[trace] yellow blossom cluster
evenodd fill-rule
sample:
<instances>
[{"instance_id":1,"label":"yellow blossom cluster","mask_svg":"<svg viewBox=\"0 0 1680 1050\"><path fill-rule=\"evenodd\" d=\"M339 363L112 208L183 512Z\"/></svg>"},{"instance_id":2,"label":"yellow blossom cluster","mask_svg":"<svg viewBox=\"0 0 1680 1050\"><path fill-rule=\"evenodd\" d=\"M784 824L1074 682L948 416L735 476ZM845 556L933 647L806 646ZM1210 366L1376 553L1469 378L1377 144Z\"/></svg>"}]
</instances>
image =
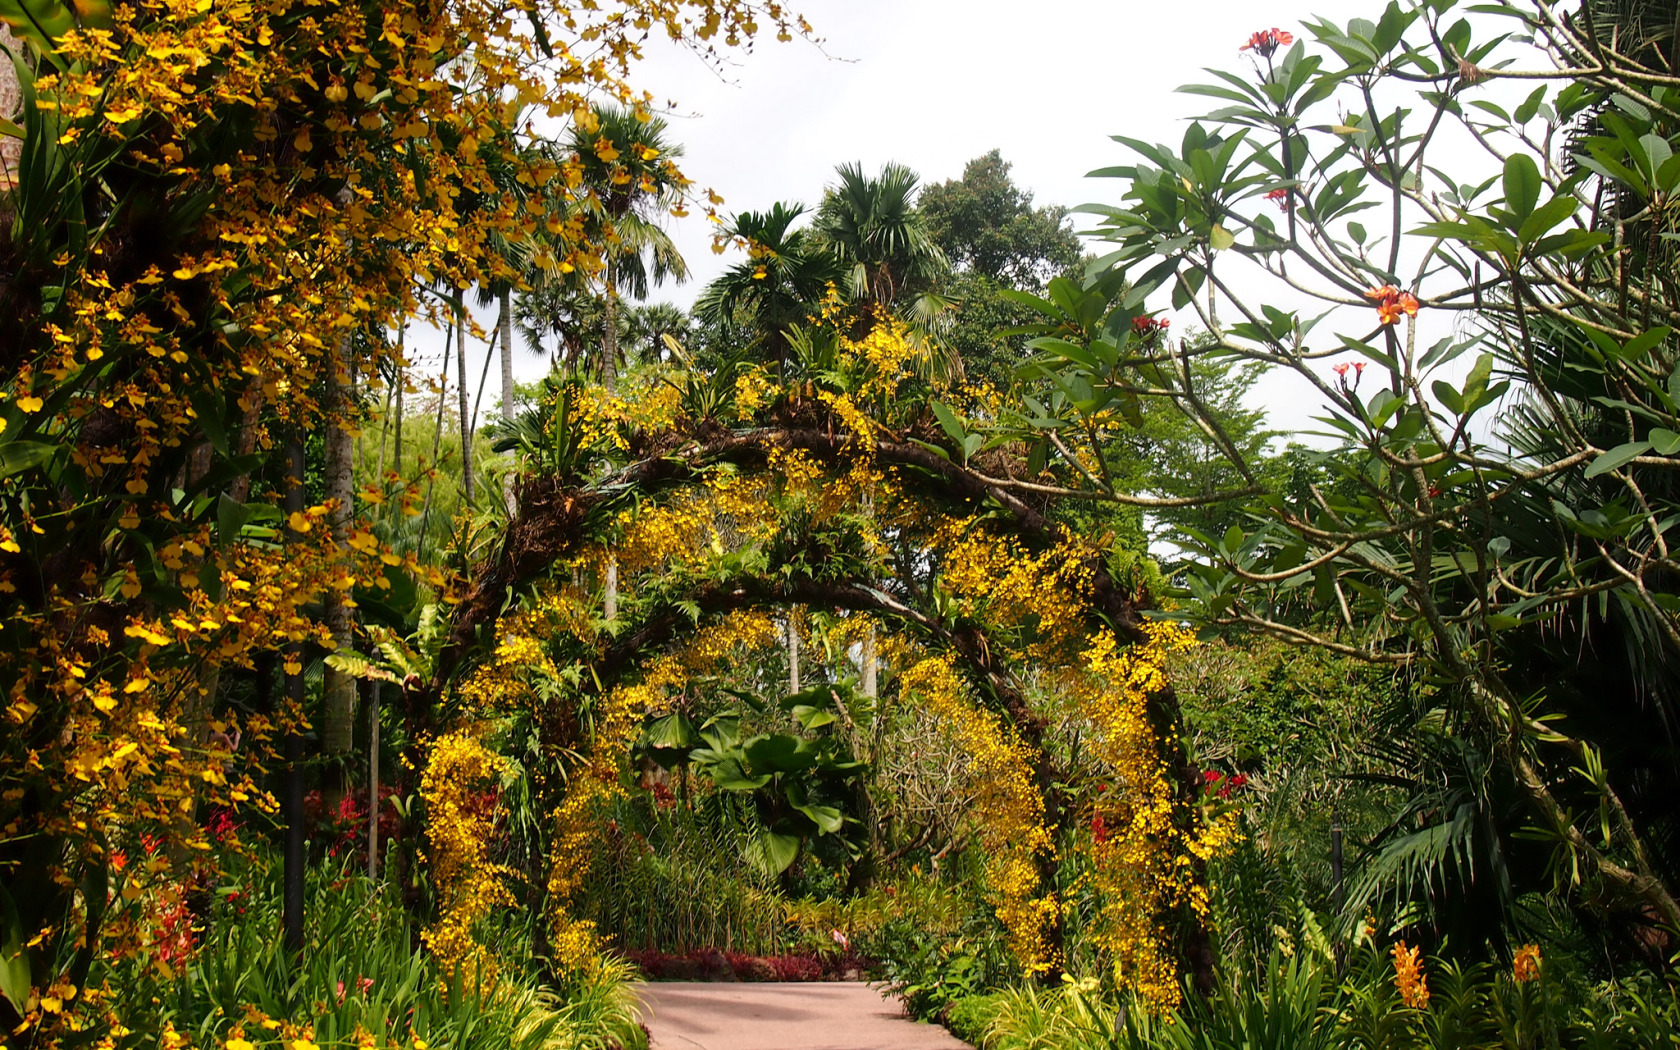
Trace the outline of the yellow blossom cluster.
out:
<instances>
[{"instance_id":1,"label":"yellow blossom cluster","mask_svg":"<svg viewBox=\"0 0 1680 1050\"><path fill-rule=\"evenodd\" d=\"M986 856L986 885L997 915L1007 931L1011 950L1024 969L1037 974L1058 965L1045 933L1061 908L1054 894L1043 890L1039 862L1055 850L1044 821L1043 800L1034 780L1032 751L998 716L976 707L967 698L967 688L948 654L925 657L904 670L899 679L902 696L920 701L969 752L978 792L975 806L977 835Z\"/></svg>"},{"instance_id":2,"label":"yellow blossom cluster","mask_svg":"<svg viewBox=\"0 0 1680 1050\"><path fill-rule=\"evenodd\" d=\"M1094 552L1082 541L1069 535L1048 549L1034 553L1013 536L1000 535L979 518L943 522L934 533L933 545L942 552L940 585L956 600L965 617L983 618L998 627L1026 631L1032 640L1025 650L1033 658L1054 661L1068 653L1076 640L1083 639L1085 606L1081 596L1091 578L1090 560Z\"/></svg>"},{"instance_id":3,"label":"yellow blossom cluster","mask_svg":"<svg viewBox=\"0 0 1680 1050\"><path fill-rule=\"evenodd\" d=\"M769 498L771 490L767 479L722 472L707 479L701 486L680 492L666 503L649 505L621 512L618 522L623 538L611 550L624 577L656 568L666 571L679 564L703 561L723 552L762 543L774 535L779 522L776 508ZM604 549L594 556L598 562L610 555Z\"/></svg>"},{"instance_id":4,"label":"yellow blossom cluster","mask_svg":"<svg viewBox=\"0 0 1680 1050\"><path fill-rule=\"evenodd\" d=\"M495 956L475 938L475 928L495 907L513 903L505 881L513 872L490 861L489 850L495 818L495 787L507 763L485 747L471 732L455 731L431 742L419 792L427 808L429 847L425 855L438 899L437 920L422 934L425 945L438 959L443 973L459 972L467 982L493 983L495 975Z\"/></svg>"},{"instance_id":5,"label":"yellow blossom cluster","mask_svg":"<svg viewBox=\"0 0 1680 1050\"><path fill-rule=\"evenodd\" d=\"M1180 799L1162 757L1158 735L1147 710L1151 697L1168 687L1165 667L1168 654L1195 644L1193 633L1175 624L1156 620L1145 625L1146 641L1124 647L1107 628L1094 634L1079 666L1064 676L1064 686L1075 699L1077 716L1087 727L1086 745L1110 778L1098 801L1092 824L1090 881L1100 902L1092 937L1113 965L1115 982L1160 1005L1176 1005L1180 992L1173 952L1160 920L1172 910L1186 905L1198 921L1206 919L1207 893L1192 858L1206 859L1228 848L1237 832L1233 815L1203 823Z\"/></svg>"}]
</instances>

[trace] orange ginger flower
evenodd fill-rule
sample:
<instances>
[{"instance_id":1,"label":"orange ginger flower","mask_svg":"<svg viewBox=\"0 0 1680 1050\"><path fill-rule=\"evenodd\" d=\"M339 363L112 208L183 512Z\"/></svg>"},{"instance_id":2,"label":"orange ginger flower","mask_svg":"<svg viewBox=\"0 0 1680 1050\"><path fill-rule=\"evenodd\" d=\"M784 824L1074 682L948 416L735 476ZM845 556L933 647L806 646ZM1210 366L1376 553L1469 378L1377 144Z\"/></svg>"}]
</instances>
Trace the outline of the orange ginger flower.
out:
<instances>
[{"instance_id":1,"label":"orange ginger flower","mask_svg":"<svg viewBox=\"0 0 1680 1050\"><path fill-rule=\"evenodd\" d=\"M1422 968L1419 948L1408 948L1402 940L1393 947L1392 952L1396 976L1396 983L1402 999L1406 1006L1419 1010L1427 1010L1430 996L1426 976Z\"/></svg>"}]
</instances>

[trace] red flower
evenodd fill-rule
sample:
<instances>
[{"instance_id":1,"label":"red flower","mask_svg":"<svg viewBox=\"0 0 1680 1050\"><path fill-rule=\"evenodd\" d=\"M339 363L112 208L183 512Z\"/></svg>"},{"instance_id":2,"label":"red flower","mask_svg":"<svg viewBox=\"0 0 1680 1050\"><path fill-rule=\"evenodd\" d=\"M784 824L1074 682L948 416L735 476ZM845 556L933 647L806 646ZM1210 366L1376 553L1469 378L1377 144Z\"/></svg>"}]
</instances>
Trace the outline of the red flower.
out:
<instances>
[{"instance_id":1,"label":"red flower","mask_svg":"<svg viewBox=\"0 0 1680 1050\"><path fill-rule=\"evenodd\" d=\"M1101 814L1097 814L1092 818L1091 827L1094 841L1099 844L1105 842L1108 835L1108 830Z\"/></svg>"},{"instance_id":2,"label":"red flower","mask_svg":"<svg viewBox=\"0 0 1680 1050\"><path fill-rule=\"evenodd\" d=\"M1280 210L1289 211L1292 206L1291 191L1285 188L1277 188L1265 194L1265 198L1276 203Z\"/></svg>"},{"instance_id":3,"label":"red flower","mask_svg":"<svg viewBox=\"0 0 1680 1050\"><path fill-rule=\"evenodd\" d=\"M1134 333L1147 340L1159 333L1165 332L1170 326L1170 319L1142 316L1133 319L1132 326Z\"/></svg>"},{"instance_id":4,"label":"red flower","mask_svg":"<svg viewBox=\"0 0 1680 1050\"><path fill-rule=\"evenodd\" d=\"M1238 50L1254 50L1263 57L1269 58L1278 48L1292 43L1294 39L1291 33L1275 28L1253 32L1247 43Z\"/></svg>"},{"instance_id":5,"label":"red flower","mask_svg":"<svg viewBox=\"0 0 1680 1050\"><path fill-rule=\"evenodd\" d=\"M233 820L230 812L224 809L216 812L207 823L206 829L213 841L220 843L236 832L241 824Z\"/></svg>"},{"instance_id":6,"label":"red flower","mask_svg":"<svg viewBox=\"0 0 1680 1050\"><path fill-rule=\"evenodd\" d=\"M1332 370L1340 377L1344 379L1350 367L1348 363L1343 363L1333 366Z\"/></svg>"}]
</instances>

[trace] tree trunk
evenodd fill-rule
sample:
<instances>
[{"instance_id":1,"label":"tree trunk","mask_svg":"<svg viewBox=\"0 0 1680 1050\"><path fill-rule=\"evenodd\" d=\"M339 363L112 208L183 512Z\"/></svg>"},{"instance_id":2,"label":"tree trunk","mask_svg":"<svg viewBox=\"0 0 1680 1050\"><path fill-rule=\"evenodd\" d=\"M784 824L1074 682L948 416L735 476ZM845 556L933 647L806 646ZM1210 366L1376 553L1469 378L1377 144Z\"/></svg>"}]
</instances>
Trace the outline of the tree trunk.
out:
<instances>
[{"instance_id":1,"label":"tree trunk","mask_svg":"<svg viewBox=\"0 0 1680 1050\"><path fill-rule=\"evenodd\" d=\"M799 647L800 641L794 613L790 608L786 624L789 679L789 694L799 693L800 689L800 674Z\"/></svg>"},{"instance_id":2,"label":"tree trunk","mask_svg":"<svg viewBox=\"0 0 1680 1050\"><path fill-rule=\"evenodd\" d=\"M501 357L502 396L501 415L504 422L510 423L515 419L511 291L503 288L500 294L500 311L498 327ZM503 477L503 498L510 520L517 512L516 471L510 468Z\"/></svg>"},{"instance_id":3,"label":"tree trunk","mask_svg":"<svg viewBox=\"0 0 1680 1050\"><path fill-rule=\"evenodd\" d=\"M369 729L368 826L368 875L370 880L377 879L378 865L380 799L379 795L380 777L379 761L380 755L380 705L383 682L376 679L371 685Z\"/></svg>"},{"instance_id":4,"label":"tree trunk","mask_svg":"<svg viewBox=\"0 0 1680 1050\"><path fill-rule=\"evenodd\" d=\"M347 550L354 505L354 447L350 419L353 408L352 388L354 369L348 336L339 340L327 373L328 417L325 438L325 486L330 508L327 520L330 537L342 558ZM323 711L321 746L325 761L322 772L323 801L329 811L336 808L346 792L345 760L352 751L356 702L356 682L350 675L328 666L323 671ZM330 587L323 597L325 623L339 652L352 648L352 616L348 593Z\"/></svg>"},{"instance_id":5,"label":"tree trunk","mask_svg":"<svg viewBox=\"0 0 1680 1050\"><path fill-rule=\"evenodd\" d=\"M616 393L616 372L618 351L617 324L617 298L612 276L613 268L609 260L607 267L608 278L605 302L605 327L603 338L602 383L609 395ZM605 572L605 588L604 605L605 615L608 620L616 619L618 600L618 575L616 558L610 555Z\"/></svg>"},{"instance_id":6,"label":"tree trunk","mask_svg":"<svg viewBox=\"0 0 1680 1050\"><path fill-rule=\"evenodd\" d=\"M466 372L466 317L464 308L458 298L455 305L457 314L456 339L459 415L460 419L462 487L464 502L470 505L473 499L473 473L471 449L471 428L468 412L468 394L465 382Z\"/></svg>"},{"instance_id":7,"label":"tree trunk","mask_svg":"<svg viewBox=\"0 0 1680 1050\"><path fill-rule=\"evenodd\" d=\"M864 696L874 699L878 697L876 637L875 627L871 625L867 630L861 646L861 691Z\"/></svg>"},{"instance_id":8,"label":"tree trunk","mask_svg":"<svg viewBox=\"0 0 1680 1050\"><path fill-rule=\"evenodd\" d=\"M433 451L429 466L430 474L428 478L425 498L423 504L417 544L417 560L424 560L425 543L438 466L444 414L447 401L447 377L450 358L448 347L449 342L447 338L442 359Z\"/></svg>"},{"instance_id":9,"label":"tree trunk","mask_svg":"<svg viewBox=\"0 0 1680 1050\"><path fill-rule=\"evenodd\" d=\"M13 62L8 58L0 60L0 117L12 121L21 127L23 123L21 88ZM16 184L23 143L21 139L0 134L0 191L6 191ZM14 55L23 55L23 46L5 23L0 23L0 43ZM0 277L3 282L7 277Z\"/></svg>"},{"instance_id":10,"label":"tree trunk","mask_svg":"<svg viewBox=\"0 0 1680 1050\"><path fill-rule=\"evenodd\" d=\"M400 477L403 452L403 430L404 400L406 381L406 361L403 356L406 332L406 316L399 328L396 361L395 418L393 422L393 472Z\"/></svg>"},{"instance_id":11,"label":"tree trunk","mask_svg":"<svg viewBox=\"0 0 1680 1050\"><path fill-rule=\"evenodd\" d=\"M612 277L612 264L608 262L608 278L604 306L605 317L602 344L601 378L603 385L609 394L616 393L616 375L618 351L617 312L617 296Z\"/></svg>"},{"instance_id":12,"label":"tree trunk","mask_svg":"<svg viewBox=\"0 0 1680 1050\"><path fill-rule=\"evenodd\" d=\"M515 416L514 365L512 329L511 294L509 289L503 288L500 293L500 309L498 328L501 358L501 373L502 389L501 416L504 421L511 422Z\"/></svg>"}]
</instances>

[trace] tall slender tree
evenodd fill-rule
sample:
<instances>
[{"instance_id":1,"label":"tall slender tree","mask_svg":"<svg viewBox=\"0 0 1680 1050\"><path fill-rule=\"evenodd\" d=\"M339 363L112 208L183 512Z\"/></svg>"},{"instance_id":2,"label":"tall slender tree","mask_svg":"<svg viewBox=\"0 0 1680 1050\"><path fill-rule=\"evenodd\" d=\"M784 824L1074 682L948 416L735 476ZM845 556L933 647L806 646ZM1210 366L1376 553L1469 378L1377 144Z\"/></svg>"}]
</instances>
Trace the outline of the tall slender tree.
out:
<instances>
[{"instance_id":1,"label":"tall slender tree","mask_svg":"<svg viewBox=\"0 0 1680 1050\"><path fill-rule=\"evenodd\" d=\"M659 225L656 216L680 204L685 183L672 162L682 149L666 137L667 124L644 110L602 106L574 125L569 143L571 161L581 169L584 191L581 209L586 222L601 229L601 276L605 318L597 370L608 390L614 389L620 353L617 317L622 293L627 290L635 299L645 298L651 286L668 279L685 280L688 268L670 238Z\"/></svg>"}]
</instances>

